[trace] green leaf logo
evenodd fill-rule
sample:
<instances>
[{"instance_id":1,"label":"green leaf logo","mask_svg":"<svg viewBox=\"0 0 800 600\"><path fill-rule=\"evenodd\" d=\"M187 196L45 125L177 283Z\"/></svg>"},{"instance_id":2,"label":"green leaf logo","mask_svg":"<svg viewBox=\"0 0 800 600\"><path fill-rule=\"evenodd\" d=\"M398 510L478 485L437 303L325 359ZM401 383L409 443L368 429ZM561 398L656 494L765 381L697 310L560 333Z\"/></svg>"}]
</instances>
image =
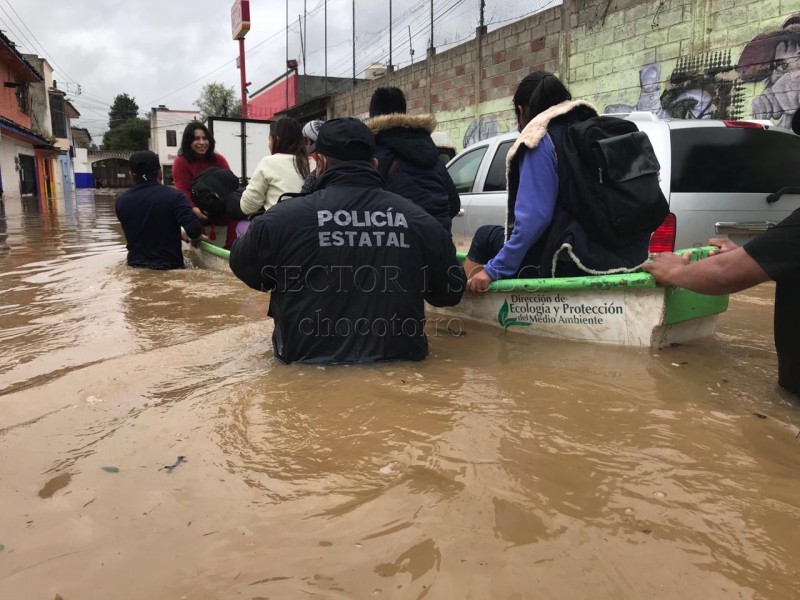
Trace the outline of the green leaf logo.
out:
<instances>
[{"instance_id":1,"label":"green leaf logo","mask_svg":"<svg viewBox=\"0 0 800 600\"><path fill-rule=\"evenodd\" d=\"M506 330L511 326L530 326L531 323L514 319L513 317L509 318L508 316L509 310L508 301L506 300L500 309L498 313L498 324Z\"/></svg>"}]
</instances>

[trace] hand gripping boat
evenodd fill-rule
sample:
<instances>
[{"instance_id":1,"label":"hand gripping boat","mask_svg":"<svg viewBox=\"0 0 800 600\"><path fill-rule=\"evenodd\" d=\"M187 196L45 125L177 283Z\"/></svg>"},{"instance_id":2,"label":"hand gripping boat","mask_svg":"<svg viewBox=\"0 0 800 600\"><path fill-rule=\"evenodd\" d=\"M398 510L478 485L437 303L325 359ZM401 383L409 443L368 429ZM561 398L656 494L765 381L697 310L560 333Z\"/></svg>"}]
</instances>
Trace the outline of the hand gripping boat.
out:
<instances>
[{"instance_id":1,"label":"hand gripping boat","mask_svg":"<svg viewBox=\"0 0 800 600\"><path fill-rule=\"evenodd\" d=\"M710 335L714 332L718 318L728 307L728 296L707 296L679 288L657 285L651 275L645 272L627 274L591 276L568 278L515 279L494 281L489 288L489 292L481 296L465 295L457 306L444 308L428 306L428 311L454 319L462 319L481 323L514 333L618 345L659 348L675 343L682 343ZM202 241L198 247L192 249L193 261L200 266L229 272L229 251ZM679 250L677 254L692 253L691 261L706 258L712 247Z\"/></svg>"}]
</instances>

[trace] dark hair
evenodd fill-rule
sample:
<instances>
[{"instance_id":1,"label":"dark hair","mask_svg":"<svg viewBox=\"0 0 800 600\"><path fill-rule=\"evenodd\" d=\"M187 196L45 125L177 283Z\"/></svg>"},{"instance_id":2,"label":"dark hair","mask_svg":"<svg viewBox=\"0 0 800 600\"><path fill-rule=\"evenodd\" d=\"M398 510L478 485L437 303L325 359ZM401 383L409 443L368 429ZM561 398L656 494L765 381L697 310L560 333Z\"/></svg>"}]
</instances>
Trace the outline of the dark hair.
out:
<instances>
[{"instance_id":1,"label":"dark hair","mask_svg":"<svg viewBox=\"0 0 800 600\"><path fill-rule=\"evenodd\" d=\"M207 127L203 124L194 120L188 124L183 131L180 148L178 154L179 156L183 156L191 163L205 158L211 162L216 164L215 146L215 142L213 137ZM209 144L207 152L204 156L200 156L191 149L191 145L194 140L194 132L198 129L202 130L208 140Z\"/></svg>"},{"instance_id":2,"label":"dark hair","mask_svg":"<svg viewBox=\"0 0 800 600\"><path fill-rule=\"evenodd\" d=\"M273 137L273 143L272 154L287 154L294 155L295 159L295 166L299 174L304 178L308 176L310 171L307 151L302 133L302 127L298 121L292 118L282 118L270 124L270 136Z\"/></svg>"},{"instance_id":3,"label":"dark hair","mask_svg":"<svg viewBox=\"0 0 800 600\"><path fill-rule=\"evenodd\" d=\"M554 74L544 71L538 71L528 75L521 81L513 98L513 107L521 129L535 117L549 108L572 98L571 94L560 80ZM520 105L523 111L520 115Z\"/></svg>"},{"instance_id":4,"label":"dark hair","mask_svg":"<svg viewBox=\"0 0 800 600\"><path fill-rule=\"evenodd\" d=\"M369 109L369 116L372 117L396 113L406 113L407 108L406 101L403 91L399 88L395 87L382 87L376 89L371 98Z\"/></svg>"}]
</instances>

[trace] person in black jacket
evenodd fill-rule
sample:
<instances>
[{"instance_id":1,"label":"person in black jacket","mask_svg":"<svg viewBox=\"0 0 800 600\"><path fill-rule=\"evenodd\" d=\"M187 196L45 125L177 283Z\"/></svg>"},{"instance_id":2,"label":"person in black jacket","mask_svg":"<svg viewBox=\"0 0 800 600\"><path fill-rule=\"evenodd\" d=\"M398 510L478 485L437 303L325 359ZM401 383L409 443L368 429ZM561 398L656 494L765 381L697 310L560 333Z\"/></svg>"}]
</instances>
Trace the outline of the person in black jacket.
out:
<instances>
[{"instance_id":1,"label":"person in black jacket","mask_svg":"<svg viewBox=\"0 0 800 600\"><path fill-rule=\"evenodd\" d=\"M321 128L316 144L318 181L314 193L283 200L254 220L247 233L234 243L229 264L235 275L253 289L271 292L269 314L274 320L273 347L276 356L285 363L351 363L390 360L423 360L429 351L425 332L424 300L435 306L451 306L460 302L466 281L449 235L430 215L409 200L382 189L382 181L373 161L374 137L366 125L354 118L328 120Z\"/></svg>"},{"instance_id":2,"label":"person in black jacket","mask_svg":"<svg viewBox=\"0 0 800 600\"><path fill-rule=\"evenodd\" d=\"M377 88L371 99L368 125L375 135L377 147L375 157L378 161L378 171L383 175L385 188L410 200L431 214L447 231L451 232L451 221L459 212L461 207L459 195L447 170L440 160L438 151L431 135L436 127L436 119L430 115L406 115L406 99L401 89L395 87Z\"/></svg>"},{"instance_id":3,"label":"person in black jacket","mask_svg":"<svg viewBox=\"0 0 800 600\"><path fill-rule=\"evenodd\" d=\"M181 246L182 226L187 237L195 242L205 238L202 234L202 225L194 214L186 196L176 189L162 185L162 172L158 156L150 151L139 151L132 154L130 160L130 170L136 184L118 197L115 203L115 210L126 237L128 253L127 265L160 270L184 268L184 261Z\"/></svg>"}]
</instances>

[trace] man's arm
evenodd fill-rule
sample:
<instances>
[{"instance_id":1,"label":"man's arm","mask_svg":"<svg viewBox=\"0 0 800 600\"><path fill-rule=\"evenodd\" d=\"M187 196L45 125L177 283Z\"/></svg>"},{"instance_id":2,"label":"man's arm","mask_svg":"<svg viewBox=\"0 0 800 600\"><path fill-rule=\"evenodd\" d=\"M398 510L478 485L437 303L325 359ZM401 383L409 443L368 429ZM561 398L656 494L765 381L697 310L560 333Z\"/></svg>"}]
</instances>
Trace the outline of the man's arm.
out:
<instances>
[{"instance_id":1,"label":"man's arm","mask_svg":"<svg viewBox=\"0 0 800 600\"><path fill-rule=\"evenodd\" d=\"M192 240L199 239L202 234L202 225L195 215L192 208L184 194L176 192L174 205L173 209L176 220L182 226L188 237Z\"/></svg>"},{"instance_id":2,"label":"man's arm","mask_svg":"<svg viewBox=\"0 0 800 600\"><path fill-rule=\"evenodd\" d=\"M654 276L657 282L667 285L672 285L709 295L722 295L740 291L770 280L769 276L755 260L742 248L735 248L693 263L689 263L689 254L681 257L671 253L657 254L651 263L646 263L643 268Z\"/></svg>"},{"instance_id":3,"label":"man's arm","mask_svg":"<svg viewBox=\"0 0 800 600\"><path fill-rule=\"evenodd\" d=\"M456 251L449 233L435 221L425 230L426 240L426 289L424 295L424 299L433 306L453 306L459 303L466 288L466 276L462 267L456 256Z\"/></svg>"},{"instance_id":4,"label":"man's arm","mask_svg":"<svg viewBox=\"0 0 800 600\"><path fill-rule=\"evenodd\" d=\"M271 257L266 215L254 220L244 235L236 239L231 249L229 262L232 272L242 281L250 287L259 291L272 291L275 287L275 278L269 279L267 271L275 266Z\"/></svg>"}]
</instances>

